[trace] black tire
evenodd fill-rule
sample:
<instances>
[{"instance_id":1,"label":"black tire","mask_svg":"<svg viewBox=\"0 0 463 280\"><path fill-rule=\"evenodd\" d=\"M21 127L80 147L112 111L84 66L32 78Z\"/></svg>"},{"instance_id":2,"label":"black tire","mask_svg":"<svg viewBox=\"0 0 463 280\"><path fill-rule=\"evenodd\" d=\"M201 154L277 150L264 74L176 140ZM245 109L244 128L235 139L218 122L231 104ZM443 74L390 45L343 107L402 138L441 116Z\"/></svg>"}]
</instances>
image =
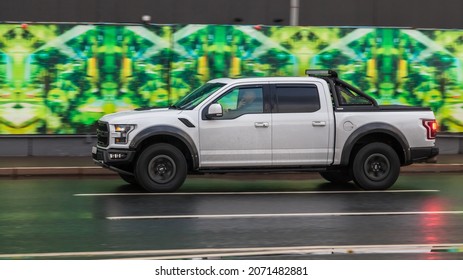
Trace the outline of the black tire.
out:
<instances>
[{"instance_id":1,"label":"black tire","mask_svg":"<svg viewBox=\"0 0 463 280\"><path fill-rule=\"evenodd\" d=\"M332 183L337 184L344 184L349 182L353 180L352 176L349 172L349 170L346 170L342 169L344 170L327 171L319 172L322 177L326 180Z\"/></svg>"},{"instance_id":2,"label":"black tire","mask_svg":"<svg viewBox=\"0 0 463 280\"><path fill-rule=\"evenodd\" d=\"M129 184L134 185L138 185L138 184L134 176L132 175L123 174L119 173L119 175L121 178L122 179Z\"/></svg>"},{"instance_id":3,"label":"black tire","mask_svg":"<svg viewBox=\"0 0 463 280\"><path fill-rule=\"evenodd\" d=\"M355 183L361 188L365 190L385 190L391 187L396 181L400 172L400 161L398 156L394 149L388 145L383 143L375 142L366 145L359 150L353 161L351 172Z\"/></svg>"},{"instance_id":4,"label":"black tire","mask_svg":"<svg viewBox=\"0 0 463 280\"><path fill-rule=\"evenodd\" d=\"M135 176L139 185L149 192L173 192L180 188L186 178L187 172L187 163L185 158L181 151L170 144L160 143L147 147L141 154L137 161L135 171Z\"/></svg>"}]
</instances>

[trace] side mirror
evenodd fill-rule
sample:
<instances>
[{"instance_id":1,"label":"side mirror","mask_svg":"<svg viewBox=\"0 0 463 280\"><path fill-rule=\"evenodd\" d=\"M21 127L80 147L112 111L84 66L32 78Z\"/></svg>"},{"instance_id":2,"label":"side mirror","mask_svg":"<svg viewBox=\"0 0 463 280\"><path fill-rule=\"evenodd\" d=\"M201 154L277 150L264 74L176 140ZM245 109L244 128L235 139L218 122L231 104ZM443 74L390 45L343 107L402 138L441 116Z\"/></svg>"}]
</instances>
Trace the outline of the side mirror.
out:
<instances>
[{"instance_id":1,"label":"side mirror","mask_svg":"<svg viewBox=\"0 0 463 280\"><path fill-rule=\"evenodd\" d=\"M222 117L223 115L223 109L221 105L217 103L214 103L209 106L206 116L209 120L210 119L217 117Z\"/></svg>"}]
</instances>

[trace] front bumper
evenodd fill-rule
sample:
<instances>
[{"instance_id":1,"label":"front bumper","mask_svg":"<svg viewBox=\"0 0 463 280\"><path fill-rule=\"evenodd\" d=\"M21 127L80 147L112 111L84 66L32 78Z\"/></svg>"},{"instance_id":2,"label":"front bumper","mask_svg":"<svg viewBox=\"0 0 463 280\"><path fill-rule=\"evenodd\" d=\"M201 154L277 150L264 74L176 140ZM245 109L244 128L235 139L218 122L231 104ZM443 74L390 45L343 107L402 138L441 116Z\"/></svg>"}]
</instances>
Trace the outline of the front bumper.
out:
<instances>
[{"instance_id":1,"label":"front bumper","mask_svg":"<svg viewBox=\"0 0 463 280\"><path fill-rule=\"evenodd\" d=\"M430 161L430 162L435 161L435 157L439 154L439 148L435 147L422 147L418 148L411 148L410 151L410 163L412 163Z\"/></svg>"},{"instance_id":2,"label":"front bumper","mask_svg":"<svg viewBox=\"0 0 463 280\"><path fill-rule=\"evenodd\" d=\"M107 165L111 166L114 165L123 165L132 163L135 157L135 151L131 150L123 149L102 149L96 146L92 146L92 157L94 161L98 164L106 166Z\"/></svg>"}]
</instances>

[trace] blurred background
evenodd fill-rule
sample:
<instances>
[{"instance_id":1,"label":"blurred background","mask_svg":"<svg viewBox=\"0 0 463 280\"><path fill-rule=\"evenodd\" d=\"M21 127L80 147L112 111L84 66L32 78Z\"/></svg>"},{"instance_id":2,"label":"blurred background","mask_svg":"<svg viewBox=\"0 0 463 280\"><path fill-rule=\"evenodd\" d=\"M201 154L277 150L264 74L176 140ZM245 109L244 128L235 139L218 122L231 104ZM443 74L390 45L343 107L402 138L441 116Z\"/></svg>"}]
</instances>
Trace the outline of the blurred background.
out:
<instances>
[{"instance_id":1,"label":"blurred background","mask_svg":"<svg viewBox=\"0 0 463 280\"><path fill-rule=\"evenodd\" d=\"M131 0L18 0L0 2L0 156L88 156L95 141L95 123L103 114L149 106L167 106L208 80L219 77L274 76L303 76L306 68L329 68L337 70L343 79L355 85L374 97L382 104L399 104L431 107L438 118L440 131L437 141L442 153L452 154L463 153L463 73L462 69L463 49L463 2L458 0L443 0L439 2L411 0L404 1L354 0L246 0Z\"/></svg>"}]
</instances>

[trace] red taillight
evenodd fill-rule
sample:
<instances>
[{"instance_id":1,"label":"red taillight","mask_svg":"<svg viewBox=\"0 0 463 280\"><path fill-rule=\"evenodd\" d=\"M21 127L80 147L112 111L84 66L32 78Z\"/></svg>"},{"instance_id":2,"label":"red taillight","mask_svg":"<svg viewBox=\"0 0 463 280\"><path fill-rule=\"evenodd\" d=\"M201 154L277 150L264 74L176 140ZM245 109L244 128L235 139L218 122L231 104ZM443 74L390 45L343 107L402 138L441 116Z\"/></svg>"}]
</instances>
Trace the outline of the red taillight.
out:
<instances>
[{"instance_id":1,"label":"red taillight","mask_svg":"<svg viewBox=\"0 0 463 280\"><path fill-rule=\"evenodd\" d=\"M427 133L427 139L435 139L437 132L438 126L436 120L423 120L423 125L426 129Z\"/></svg>"}]
</instances>

